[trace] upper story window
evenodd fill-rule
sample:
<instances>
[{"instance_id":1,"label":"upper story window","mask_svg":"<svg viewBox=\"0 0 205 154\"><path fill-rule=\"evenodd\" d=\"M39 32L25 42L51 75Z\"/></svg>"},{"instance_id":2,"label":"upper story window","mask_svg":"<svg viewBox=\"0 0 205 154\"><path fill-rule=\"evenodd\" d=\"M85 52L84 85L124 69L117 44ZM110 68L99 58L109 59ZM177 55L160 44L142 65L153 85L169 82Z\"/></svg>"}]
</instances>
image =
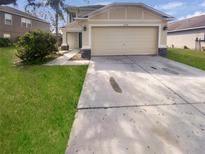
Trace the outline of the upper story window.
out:
<instances>
[{"instance_id":1,"label":"upper story window","mask_svg":"<svg viewBox=\"0 0 205 154\"><path fill-rule=\"evenodd\" d=\"M21 19L21 23L22 27L31 28L32 24L30 19L22 18Z\"/></svg>"},{"instance_id":2,"label":"upper story window","mask_svg":"<svg viewBox=\"0 0 205 154\"><path fill-rule=\"evenodd\" d=\"M5 24L8 25L12 25L12 15L10 14L5 13Z\"/></svg>"}]
</instances>

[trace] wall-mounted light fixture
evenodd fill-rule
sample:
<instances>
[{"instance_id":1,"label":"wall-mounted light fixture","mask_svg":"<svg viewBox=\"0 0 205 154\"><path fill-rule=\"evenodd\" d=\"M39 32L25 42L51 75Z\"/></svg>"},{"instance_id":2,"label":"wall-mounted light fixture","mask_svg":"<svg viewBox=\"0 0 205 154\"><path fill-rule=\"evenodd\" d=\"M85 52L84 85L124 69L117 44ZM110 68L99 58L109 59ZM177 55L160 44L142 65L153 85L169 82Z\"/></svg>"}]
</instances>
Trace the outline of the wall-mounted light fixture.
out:
<instances>
[{"instance_id":1,"label":"wall-mounted light fixture","mask_svg":"<svg viewBox=\"0 0 205 154\"><path fill-rule=\"evenodd\" d=\"M87 31L87 27L85 26L83 26L83 31Z\"/></svg>"},{"instance_id":2,"label":"wall-mounted light fixture","mask_svg":"<svg viewBox=\"0 0 205 154\"><path fill-rule=\"evenodd\" d=\"M166 24L163 28L164 31L168 30L168 28Z\"/></svg>"}]
</instances>

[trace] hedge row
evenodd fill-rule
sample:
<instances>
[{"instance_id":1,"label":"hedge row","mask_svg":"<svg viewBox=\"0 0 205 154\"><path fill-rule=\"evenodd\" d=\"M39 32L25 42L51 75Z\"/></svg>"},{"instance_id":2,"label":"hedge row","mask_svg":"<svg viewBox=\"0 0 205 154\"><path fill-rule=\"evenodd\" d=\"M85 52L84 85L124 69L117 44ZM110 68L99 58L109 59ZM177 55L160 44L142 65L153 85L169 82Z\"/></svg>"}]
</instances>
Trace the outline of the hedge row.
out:
<instances>
[{"instance_id":1,"label":"hedge row","mask_svg":"<svg viewBox=\"0 0 205 154\"><path fill-rule=\"evenodd\" d=\"M0 47L8 47L12 44L10 40L11 39L5 38L0 38Z\"/></svg>"}]
</instances>

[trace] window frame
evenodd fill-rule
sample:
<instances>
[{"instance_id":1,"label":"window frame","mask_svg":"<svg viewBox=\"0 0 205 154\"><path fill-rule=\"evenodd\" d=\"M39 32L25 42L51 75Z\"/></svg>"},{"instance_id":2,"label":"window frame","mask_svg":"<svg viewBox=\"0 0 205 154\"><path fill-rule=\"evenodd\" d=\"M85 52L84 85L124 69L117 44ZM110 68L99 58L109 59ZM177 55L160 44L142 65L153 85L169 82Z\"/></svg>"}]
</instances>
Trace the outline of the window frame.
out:
<instances>
[{"instance_id":1,"label":"window frame","mask_svg":"<svg viewBox=\"0 0 205 154\"><path fill-rule=\"evenodd\" d=\"M3 38L8 38L9 39L11 38L11 34L10 33L3 33ZM5 35L7 35L6 37ZM8 37L7 37L8 36Z\"/></svg>"},{"instance_id":2,"label":"window frame","mask_svg":"<svg viewBox=\"0 0 205 154\"><path fill-rule=\"evenodd\" d=\"M21 27L26 28L32 28L32 20L22 17L21 18ZM25 25L25 26L24 27L24 25ZM29 25L30 25L30 26L29 27Z\"/></svg>"},{"instance_id":3,"label":"window frame","mask_svg":"<svg viewBox=\"0 0 205 154\"><path fill-rule=\"evenodd\" d=\"M4 24L7 25L12 25L13 23L13 18L12 14L6 13L4 13ZM10 23L7 22L10 21Z\"/></svg>"}]
</instances>

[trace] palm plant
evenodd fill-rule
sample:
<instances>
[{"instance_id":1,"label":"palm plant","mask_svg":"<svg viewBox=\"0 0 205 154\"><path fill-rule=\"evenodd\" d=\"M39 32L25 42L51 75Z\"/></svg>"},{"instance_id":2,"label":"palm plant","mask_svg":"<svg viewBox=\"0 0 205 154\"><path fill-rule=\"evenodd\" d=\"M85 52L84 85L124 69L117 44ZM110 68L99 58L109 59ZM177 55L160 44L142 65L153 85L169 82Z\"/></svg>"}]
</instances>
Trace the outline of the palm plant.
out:
<instances>
[{"instance_id":1,"label":"palm plant","mask_svg":"<svg viewBox=\"0 0 205 154\"><path fill-rule=\"evenodd\" d=\"M59 18L60 18L64 20L64 16L63 14L64 10L66 12L78 12L78 8L73 9L75 10L70 10L70 8L65 5L65 0L42 0L37 2L37 0L27 0L28 4L26 7L30 6L32 7L34 11L32 12L35 12L35 8L44 7L50 7L55 13L55 23L54 23L56 35L58 36L58 29L59 27L58 28ZM89 0L83 0L88 3L89 3Z\"/></svg>"},{"instance_id":2,"label":"palm plant","mask_svg":"<svg viewBox=\"0 0 205 154\"><path fill-rule=\"evenodd\" d=\"M65 8L65 0L45 0L45 6L50 7L54 10L55 14L55 24L56 34L58 37L58 28L59 18L64 19L63 12L63 11Z\"/></svg>"}]
</instances>

